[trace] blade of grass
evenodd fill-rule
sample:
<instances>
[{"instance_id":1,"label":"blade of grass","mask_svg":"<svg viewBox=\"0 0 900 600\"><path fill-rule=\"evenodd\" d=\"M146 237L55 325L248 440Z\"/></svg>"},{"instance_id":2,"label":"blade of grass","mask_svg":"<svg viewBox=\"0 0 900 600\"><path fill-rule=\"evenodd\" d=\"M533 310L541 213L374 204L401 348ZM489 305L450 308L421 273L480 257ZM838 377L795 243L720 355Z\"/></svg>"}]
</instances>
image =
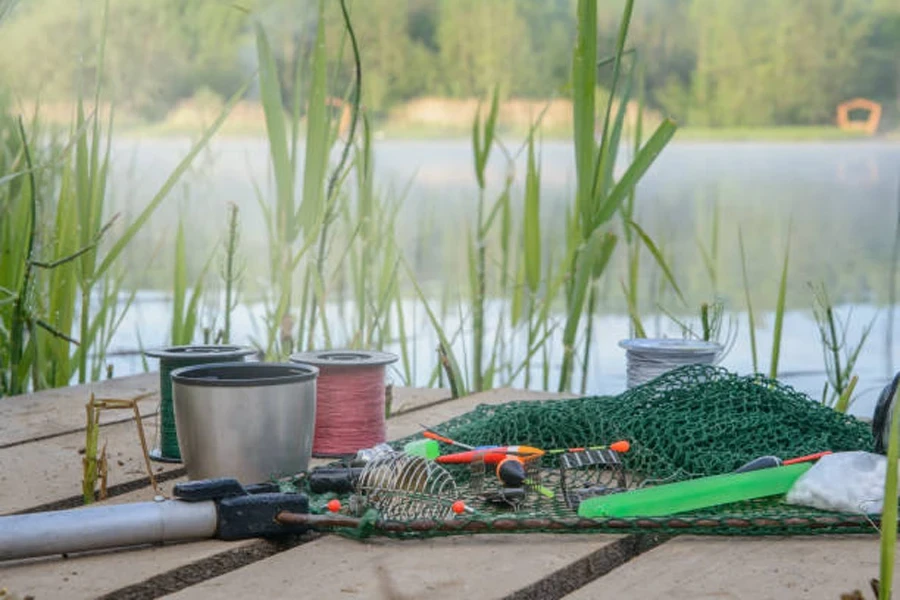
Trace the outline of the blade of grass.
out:
<instances>
[{"instance_id":1,"label":"blade of grass","mask_svg":"<svg viewBox=\"0 0 900 600\"><path fill-rule=\"evenodd\" d=\"M742 275L742 280L744 289L748 315L748 327L750 339L751 353L754 374L759 372L758 363L758 357L756 339L756 332L755 319L752 305L749 281L747 273L746 256L741 228L739 226L738 231L738 236L741 259Z\"/></svg>"},{"instance_id":2,"label":"blade of grass","mask_svg":"<svg viewBox=\"0 0 900 600\"><path fill-rule=\"evenodd\" d=\"M892 410L891 425L888 447L885 486L884 484L884 501L881 518L880 559L879 586L879 600L889 600L892 596L892 592L898 521L898 456L900 456L900 410ZM897 388L891 405L896 407L900 402L900 387Z\"/></svg>"},{"instance_id":3,"label":"blade of grass","mask_svg":"<svg viewBox=\"0 0 900 600\"><path fill-rule=\"evenodd\" d=\"M776 380L778 373L778 366L783 328L784 313L785 309L788 275L790 248L791 226L789 222L788 231L788 238L784 258L776 305L775 318L773 336L773 343L769 377Z\"/></svg>"},{"instance_id":4,"label":"blade of grass","mask_svg":"<svg viewBox=\"0 0 900 600\"><path fill-rule=\"evenodd\" d=\"M463 381L462 373L452 352L450 343L446 336L440 323L430 306L424 293L418 283L410 266L402 254L399 259L402 263L413 286L415 291L423 305L433 328L439 340L442 350L442 358L444 359L450 373L452 385L454 386L453 397L456 398L464 396L468 394Z\"/></svg>"},{"instance_id":5,"label":"blade of grass","mask_svg":"<svg viewBox=\"0 0 900 600\"><path fill-rule=\"evenodd\" d=\"M576 169L576 211L580 216L582 239L588 239L591 233L593 211L592 206L593 172L596 148L594 140L595 124L595 105L597 45L597 8L595 0L579 0L577 7L577 25L572 67L573 97L573 134Z\"/></svg>"},{"instance_id":6,"label":"blade of grass","mask_svg":"<svg viewBox=\"0 0 900 600\"><path fill-rule=\"evenodd\" d=\"M115 261L127 245L141 229L160 205L181 177L187 170L195 157L199 154L221 126L233 108L243 97L249 86L248 81L230 98L214 122L203 134L179 163L137 218L131 223L112 245L94 274L95 279L101 277Z\"/></svg>"},{"instance_id":7,"label":"blade of grass","mask_svg":"<svg viewBox=\"0 0 900 600\"><path fill-rule=\"evenodd\" d=\"M677 127L674 121L669 118L661 123L638 153L621 178L612 189L608 197L602 202L598 204L596 213L593 217L595 223L599 224L607 221L617 212L625 199L631 192L675 134Z\"/></svg>"},{"instance_id":8,"label":"blade of grass","mask_svg":"<svg viewBox=\"0 0 900 600\"><path fill-rule=\"evenodd\" d=\"M663 272L665 277L683 304L687 304L671 270L662 254L648 234L634 221L630 221L629 225L637 232L639 237L653 257L657 264Z\"/></svg>"}]
</instances>

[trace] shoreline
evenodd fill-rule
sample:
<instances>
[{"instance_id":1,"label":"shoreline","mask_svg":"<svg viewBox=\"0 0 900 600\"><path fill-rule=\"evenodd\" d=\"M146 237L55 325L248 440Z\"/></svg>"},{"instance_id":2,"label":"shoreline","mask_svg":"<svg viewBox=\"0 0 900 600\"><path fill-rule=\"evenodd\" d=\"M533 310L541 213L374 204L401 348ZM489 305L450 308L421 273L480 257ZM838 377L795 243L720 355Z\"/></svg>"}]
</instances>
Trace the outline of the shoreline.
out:
<instances>
[{"instance_id":1,"label":"shoreline","mask_svg":"<svg viewBox=\"0 0 900 600\"><path fill-rule=\"evenodd\" d=\"M900 130L870 136L856 132L846 132L833 127L769 127L756 129L744 128L696 128L686 127L677 131L671 143L709 144L718 143L862 143L900 142ZM470 132L456 129L414 128L394 128L387 127L373 130L373 142L457 141L470 143ZM152 124L126 127L116 127L116 136L124 138L168 139L202 135L202 128L175 127L164 124ZM267 139L265 128L229 127L223 126L213 137L233 139ZM566 132L551 131L540 136L541 141L552 142L571 142L571 136ZM526 139L527 131L498 129L498 135L512 139ZM305 137L301 127L300 141Z\"/></svg>"}]
</instances>

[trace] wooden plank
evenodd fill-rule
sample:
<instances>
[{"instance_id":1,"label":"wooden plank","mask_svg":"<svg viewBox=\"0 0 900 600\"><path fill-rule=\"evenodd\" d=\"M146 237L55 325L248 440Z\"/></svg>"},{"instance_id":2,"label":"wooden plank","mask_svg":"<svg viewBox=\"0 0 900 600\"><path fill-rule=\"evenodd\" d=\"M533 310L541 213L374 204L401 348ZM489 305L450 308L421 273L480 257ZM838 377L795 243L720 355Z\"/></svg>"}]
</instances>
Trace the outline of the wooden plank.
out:
<instances>
[{"instance_id":1,"label":"wooden plank","mask_svg":"<svg viewBox=\"0 0 900 600\"><path fill-rule=\"evenodd\" d=\"M379 539L362 542L327 536L180 591L171 597L181 599L217 597L227 589L228 593L278 597L289 590L303 590L304 597L338 597L455 598L468 595L480 598L502 597L525 589L542 590L544 584L560 587L581 585L631 554L624 536L602 535L562 535L532 534L527 537L528 551L521 551L526 539L515 535L488 535L403 541ZM481 404L495 404L515 400L564 396L504 389L478 394L391 419L388 425L391 440L420 431L420 422L433 425L470 410Z\"/></svg>"},{"instance_id":2,"label":"wooden plank","mask_svg":"<svg viewBox=\"0 0 900 600\"><path fill-rule=\"evenodd\" d=\"M877 535L867 536L817 536L782 538L718 537L679 537L640 556L598 580L567 596L565 600L584 600L602 598L682 599L710 598L737 599L806 599L837 598L858 588L866 598L873 597L868 581L879 576L879 541ZM899 557L894 568L900 568Z\"/></svg>"},{"instance_id":3,"label":"wooden plank","mask_svg":"<svg viewBox=\"0 0 900 600\"><path fill-rule=\"evenodd\" d=\"M7 514L68 499L77 499L81 494L83 448L85 444L85 432L79 432L0 449L0 514ZM138 482L147 477L146 468L134 420L102 427L100 435L100 445L107 444L109 486ZM182 464L152 462L155 474L182 469ZM148 436L148 444L152 444L152 425L145 424L145 431Z\"/></svg>"},{"instance_id":4,"label":"wooden plank","mask_svg":"<svg viewBox=\"0 0 900 600\"><path fill-rule=\"evenodd\" d=\"M107 593L112 597L155 597L160 590L177 591L193 582L198 582L247 564L264 564L258 561L285 549L261 540L248 540L243 542L229 543L214 541L136 549L121 554L95 553L64 559L49 557L0 567L0 584L20 593L30 593L39 598L93 598ZM400 415L387 421L389 438L405 436L418 430L420 421L434 424L467 411L482 403L496 403L514 399L543 398L548 394L507 390L496 390ZM607 546L615 538L594 536L591 540L582 537L581 544L566 546L569 550L555 558L561 566L569 556L589 556ZM487 548L491 545L474 538L455 538L436 541L437 556L460 544L473 544L478 548ZM139 501L151 499L154 494L147 487L136 492L114 498L107 502ZM511 536L490 536L496 540L498 553L512 551L511 545L522 540ZM104 437L113 430L116 443L128 444L127 431L120 433L121 425L103 428ZM350 544L358 552L372 546L335 538L327 538L341 544ZM27 493L22 493L21 503L27 503ZM0 462L0 474L9 465ZM38 462L45 465L51 459L45 457ZM414 544L405 543L402 548L415 548ZM80 480L80 466L73 479ZM174 482L164 484L167 492ZM37 442L20 448L37 447ZM311 543L316 544L324 542L324 538ZM27 459L27 451L19 458ZM4 484L0 479L0 494Z\"/></svg>"},{"instance_id":5,"label":"wooden plank","mask_svg":"<svg viewBox=\"0 0 900 600\"><path fill-rule=\"evenodd\" d=\"M452 399L450 390L442 388L424 388L394 387L392 390L391 415L396 415L414 410L418 410L440 402L449 401Z\"/></svg>"},{"instance_id":6,"label":"wooden plank","mask_svg":"<svg viewBox=\"0 0 900 600\"><path fill-rule=\"evenodd\" d=\"M93 392L97 398L116 398L129 399L141 394L158 391L159 373L148 373L70 387L46 390L30 394L8 397L0 399L0 448L41 438L68 433L84 429L86 417L84 407ZM130 418L128 411L102 411L101 424ZM142 416L154 413L159 402L158 395L139 402Z\"/></svg>"},{"instance_id":7,"label":"wooden plank","mask_svg":"<svg viewBox=\"0 0 900 600\"><path fill-rule=\"evenodd\" d=\"M80 494L82 467L80 450L84 449L84 435L82 431L15 445L0 449L0 514L7 514L59 501L72 500ZM109 486L138 484L147 477L134 418L129 421L112 424L101 428L100 445L106 442L109 459ZM407 387L399 392L399 397L407 400L407 406L434 401L437 394L421 393ZM156 474L182 470L183 465L176 463L151 462ZM155 417L144 419L144 429L150 445L155 427Z\"/></svg>"},{"instance_id":8,"label":"wooden plank","mask_svg":"<svg viewBox=\"0 0 900 600\"><path fill-rule=\"evenodd\" d=\"M74 497L80 494L82 466L80 450L84 447L84 428L71 433L58 435L0 448L0 514L6 514ZM102 411L127 420L101 427L100 445L107 441L109 458L109 485L132 484L147 477L134 418L126 418L130 411ZM445 394L440 390L420 390L413 388L397 388L393 393L407 413L419 407L442 401ZM152 447L156 424L156 416L142 419L148 444ZM155 474L182 469L182 464L152 462ZM63 413L58 405L49 403L45 397L39 403L54 414ZM77 411L73 403L71 412L83 415L83 407L79 402ZM52 398L57 402L65 398L61 392ZM124 390L124 383L116 389ZM10 403L20 399L11 397Z\"/></svg>"},{"instance_id":9,"label":"wooden plank","mask_svg":"<svg viewBox=\"0 0 900 600\"><path fill-rule=\"evenodd\" d=\"M564 535L532 534L526 539L513 535L489 535L418 540L377 540L362 542L330 536L311 542L165 597L174 600L187 600L223 597L286 597L293 593L306 598L427 598L431 600L466 598L502 598L539 583L558 572L561 586L569 565L589 562L605 553L618 541L618 537L605 535Z\"/></svg>"},{"instance_id":10,"label":"wooden plank","mask_svg":"<svg viewBox=\"0 0 900 600\"><path fill-rule=\"evenodd\" d=\"M161 547L145 547L79 554L63 559L59 557L46 557L0 563L0 588L4 587L22 597L29 595L44 600L72 598L93 598L130 584L136 579L147 578L161 571L169 570L236 547L252 543L256 540L229 543L216 540L212 540ZM117 504L152 500L153 492L143 489L107 500L102 504ZM169 493L176 480L161 484L164 492Z\"/></svg>"},{"instance_id":11,"label":"wooden plank","mask_svg":"<svg viewBox=\"0 0 900 600\"><path fill-rule=\"evenodd\" d=\"M223 572L274 554L283 549L283 545L255 539L232 542L213 540L155 546L147 546L74 554L64 558L56 556L44 557L0 563L0 590L4 587L21 597L28 595L44 600L92 599L108 595L115 598L131 597L126 589L138 583L157 578L164 581L168 578L180 584L194 572L196 577L216 568ZM99 504L119 504L152 500L153 494L149 487L111 498ZM165 495L170 495L175 484L186 479L181 477L159 485ZM149 582L146 587L138 586L142 591L137 593L137 597L155 597L159 595L146 590L156 586Z\"/></svg>"},{"instance_id":12,"label":"wooden plank","mask_svg":"<svg viewBox=\"0 0 900 600\"><path fill-rule=\"evenodd\" d=\"M0 402L0 449L10 446L50 437L83 430L85 426L84 406L93 392L98 399L107 398L129 399L151 392L155 394L139 402L142 416L154 415L159 405L159 372L143 374L64 388L45 390L31 394L3 398ZM392 413L400 413L421 408L450 398L449 390L438 388L423 388L393 387L392 392ZM101 424L109 424L128 420L131 416L128 410L101 411Z\"/></svg>"}]
</instances>

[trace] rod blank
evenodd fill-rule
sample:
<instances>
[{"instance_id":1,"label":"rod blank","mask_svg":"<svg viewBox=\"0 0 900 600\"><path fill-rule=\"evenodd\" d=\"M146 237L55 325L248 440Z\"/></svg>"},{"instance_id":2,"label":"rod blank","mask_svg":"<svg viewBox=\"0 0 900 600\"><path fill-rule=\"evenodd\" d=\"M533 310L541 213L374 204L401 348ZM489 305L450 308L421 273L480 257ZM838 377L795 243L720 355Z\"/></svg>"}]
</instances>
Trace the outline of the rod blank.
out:
<instances>
[{"instance_id":1,"label":"rod blank","mask_svg":"<svg viewBox=\"0 0 900 600\"><path fill-rule=\"evenodd\" d=\"M173 500L90 507L58 511L0 517L0 561L139 545L212 538L217 532L217 509L214 501L188 502Z\"/></svg>"}]
</instances>

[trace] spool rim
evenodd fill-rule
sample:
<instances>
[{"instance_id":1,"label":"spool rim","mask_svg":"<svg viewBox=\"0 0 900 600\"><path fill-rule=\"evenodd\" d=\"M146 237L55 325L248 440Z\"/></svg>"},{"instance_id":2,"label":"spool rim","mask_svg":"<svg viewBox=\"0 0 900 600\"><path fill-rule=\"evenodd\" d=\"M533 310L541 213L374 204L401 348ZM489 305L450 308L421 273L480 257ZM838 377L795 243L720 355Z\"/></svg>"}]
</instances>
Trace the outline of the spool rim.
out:
<instances>
[{"instance_id":1,"label":"spool rim","mask_svg":"<svg viewBox=\"0 0 900 600\"><path fill-rule=\"evenodd\" d=\"M693 354L697 355L716 354L723 350L723 346L718 343L699 340L689 340L670 338L636 338L621 340L617 345L629 351L647 352L662 355L668 354L677 355Z\"/></svg>"},{"instance_id":2,"label":"spool rim","mask_svg":"<svg viewBox=\"0 0 900 600\"><path fill-rule=\"evenodd\" d=\"M321 367L345 367L368 366L382 366L394 363L399 360L398 356L388 352L360 350L338 349L295 353L290 356L290 362Z\"/></svg>"},{"instance_id":3,"label":"spool rim","mask_svg":"<svg viewBox=\"0 0 900 600\"><path fill-rule=\"evenodd\" d=\"M173 384L187 385L199 387L255 387L292 384L313 381L317 379L319 371L315 366L295 363L222 362L188 366L176 369L171 372L171 377ZM249 377L227 378L204 376L204 372L214 375L218 373L236 373L234 372L246 371L250 373ZM271 377L265 374L272 373Z\"/></svg>"},{"instance_id":4,"label":"spool rim","mask_svg":"<svg viewBox=\"0 0 900 600\"><path fill-rule=\"evenodd\" d=\"M205 359L216 358L225 359L242 357L257 353L256 350L250 347L235 345L182 345L180 346L171 346L156 350L145 350L144 354L150 357L162 359Z\"/></svg>"}]
</instances>

